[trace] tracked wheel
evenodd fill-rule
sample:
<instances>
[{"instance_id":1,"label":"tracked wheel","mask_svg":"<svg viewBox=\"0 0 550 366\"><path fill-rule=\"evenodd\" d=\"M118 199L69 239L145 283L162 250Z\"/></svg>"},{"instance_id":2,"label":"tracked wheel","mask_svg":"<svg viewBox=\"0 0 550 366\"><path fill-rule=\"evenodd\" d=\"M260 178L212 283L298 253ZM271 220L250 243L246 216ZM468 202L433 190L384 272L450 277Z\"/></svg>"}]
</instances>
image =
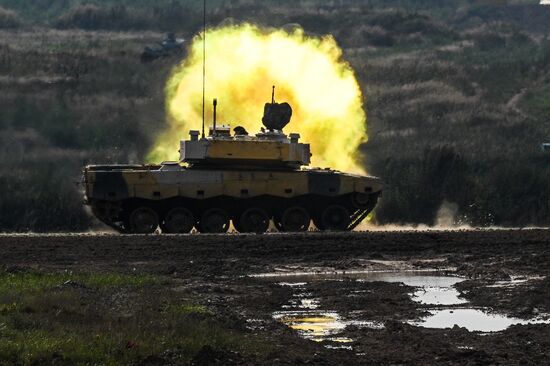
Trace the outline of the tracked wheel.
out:
<instances>
[{"instance_id":1,"label":"tracked wheel","mask_svg":"<svg viewBox=\"0 0 550 366\"><path fill-rule=\"evenodd\" d=\"M343 231L347 230L349 226L351 221L349 212L345 207L338 205L331 205L326 208L323 212L321 218L321 223L324 230Z\"/></svg>"},{"instance_id":2,"label":"tracked wheel","mask_svg":"<svg viewBox=\"0 0 550 366\"><path fill-rule=\"evenodd\" d=\"M253 233L262 233L266 232L269 227L269 223L270 219L268 214L263 209L257 208L250 208L245 211L239 218L238 231L242 232Z\"/></svg>"},{"instance_id":3,"label":"tracked wheel","mask_svg":"<svg viewBox=\"0 0 550 366\"><path fill-rule=\"evenodd\" d=\"M360 209L364 209L369 208L372 204L372 200L370 195L365 193L357 192L351 196L352 203L356 208Z\"/></svg>"},{"instance_id":4,"label":"tracked wheel","mask_svg":"<svg viewBox=\"0 0 550 366\"><path fill-rule=\"evenodd\" d=\"M157 213L150 207L143 206L137 208L132 211L128 219L129 231L133 233L144 234L150 234L154 232L157 228L159 224L159 219Z\"/></svg>"},{"instance_id":5,"label":"tracked wheel","mask_svg":"<svg viewBox=\"0 0 550 366\"><path fill-rule=\"evenodd\" d=\"M192 212L186 208L180 207L176 207L168 212L161 227L163 232L170 233L188 233L192 230L195 223L195 218Z\"/></svg>"},{"instance_id":6,"label":"tracked wheel","mask_svg":"<svg viewBox=\"0 0 550 366\"><path fill-rule=\"evenodd\" d=\"M287 232L303 232L308 230L310 223L311 219L309 214L304 208L297 206L293 206L285 210L278 225L277 225L280 230Z\"/></svg>"},{"instance_id":7,"label":"tracked wheel","mask_svg":"<svg viewBox=\"0 0 550 366\"><path fill-rule=\"evenodd\" d=\"M230 224L230 220L228 214L223 210L218 208L214 208L206 211L202 216L198 226L199 231L205 233L224 233L228 231Z\"/></svg>"}]
</instances>

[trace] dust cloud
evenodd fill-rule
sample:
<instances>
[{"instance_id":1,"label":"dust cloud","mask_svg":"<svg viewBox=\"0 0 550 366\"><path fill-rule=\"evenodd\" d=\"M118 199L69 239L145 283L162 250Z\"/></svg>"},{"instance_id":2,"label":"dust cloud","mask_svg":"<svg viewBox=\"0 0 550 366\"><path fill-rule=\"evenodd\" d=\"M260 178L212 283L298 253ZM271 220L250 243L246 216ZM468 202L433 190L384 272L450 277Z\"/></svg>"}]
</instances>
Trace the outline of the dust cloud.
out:
<instances>
[{"instance_id":1,"label":"dust cloud","mask_svg":"<svg viewBox=\"0 0 550 366\"><path fill-rule=\"evenodd\" d=\"M436 215L435 225L441 227L457 227L457 216L459 208L457 204L452 202L444 201L440 207Z\"/></svg>"}]
</instances>

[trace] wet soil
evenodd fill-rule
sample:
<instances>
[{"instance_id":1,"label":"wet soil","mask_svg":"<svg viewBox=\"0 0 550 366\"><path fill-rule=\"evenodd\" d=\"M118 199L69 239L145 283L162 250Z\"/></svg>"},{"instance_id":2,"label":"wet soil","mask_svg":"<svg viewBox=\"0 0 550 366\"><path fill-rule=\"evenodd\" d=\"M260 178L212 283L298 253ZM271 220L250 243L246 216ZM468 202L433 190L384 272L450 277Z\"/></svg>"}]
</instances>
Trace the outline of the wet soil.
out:
<instances>
[{"instance_id":1,"label":"wet soil","mask_svg":"<svg viewBox=\"0 0 550 366\"><path fill-rule=\"evenodd\" d=\"M406 323L421 318L438 306L420 304L411 297L416 288L400 283L361 280L351 274L355 271L439 270L466 278L455 286L469 305L520 318L547 317L550 311L550 230L491 230L329 233L245 235L128 236L116 235L0 235L0 265L5 270L146 272L168 276L170 289L204 304L228 327L268 341L272 347L269 352L246 356L227 350L204 348L194 359L193 364L314 364L318 365L359 364L469 364L545 364L550 358L550 324L514 325L503 331L487 333L469 331L465 328L429 329ZM305 338L273 317L276 312L296 306L304 295L315 300L317 309L338 313L349 325L338 335L354 341L344 347L329 341L316 342ZM248 275L266 273L291 274L297 272L339 272L339 277L313 281L305 280L299 292L282 277L252 277ZM177 364L169 353L151 356L144 364ZM374 321L384 326L375 328L352 323L365 320Z\"/></svg>"}]
</instances>

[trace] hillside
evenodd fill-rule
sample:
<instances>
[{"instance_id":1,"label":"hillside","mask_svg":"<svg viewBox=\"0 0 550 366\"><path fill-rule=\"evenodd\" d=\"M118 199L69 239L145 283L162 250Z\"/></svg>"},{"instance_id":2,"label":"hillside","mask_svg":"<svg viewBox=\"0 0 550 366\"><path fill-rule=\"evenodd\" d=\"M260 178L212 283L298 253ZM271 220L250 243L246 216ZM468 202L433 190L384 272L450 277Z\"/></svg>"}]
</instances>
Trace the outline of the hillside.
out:
<instances>
[{"instance_id":1,"label":"hillside","mask_svg":"<svg viewBox=\"0 0 550 366\"><path fill-rule=\"evenodd\" d=\"M274 27L298 23L308 34L333 34L359 78L368 114L369 141L361 149L368 172L383 178L388 187L375 213L378 223L436 224L441 212L451 213L448 223L511 226L548 225L550 221L550 154L540 151L540 143L550 139L550 6L540 6L537 1L453 1L386 1L220 1L210 1L209 24L216 25L230 17L236 22L247 21ZM97 225L81 206L82 195L77 186L82 165L88 162L117 163L142 161L166 122L163 87L172 67L180 60L176 56L144 64L139 61L143 47L157 43L168 30L188 38L199 31L201 16L195 1L64 1L44 0L29 2L0 0L0 82L3 92L0 96L0 191L0 231L44 231L87 230Z\"/></svg>"}]
</instances>

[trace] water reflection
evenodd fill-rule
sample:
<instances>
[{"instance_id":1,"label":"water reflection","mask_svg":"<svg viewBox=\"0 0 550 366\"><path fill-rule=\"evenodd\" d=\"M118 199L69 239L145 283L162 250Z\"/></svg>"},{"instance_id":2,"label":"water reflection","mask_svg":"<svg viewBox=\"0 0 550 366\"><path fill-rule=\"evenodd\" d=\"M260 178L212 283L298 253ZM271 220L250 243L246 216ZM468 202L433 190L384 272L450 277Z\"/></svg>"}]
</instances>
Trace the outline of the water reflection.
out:
<instances>
[{"instance_id":1,"label":"water reflection","mask_svg":"<svg viewBox=\"0 0 550 366\"><path fill-rule=\"evenodd\" d=\"M461 308L457 309L447 309L432 311L430 316L418 321L410 322L411 324L428 328L451 328L455 326L464 327L470 331L491 332L502 331L513 325L522 324L537 324L544 323L548 325L549 321L540 319L524 320L497 314L491 314L481 310L469 308Z\"/></svg>"},{"instance_id":2,"label":"water reflection","mask_svg":"<svg viewBox=\"0 0 550 366\"><path fill-rule=\"evenodd\" d=\"M451 328L456 325L472 331L489 332L501 331L515 324L550 323L550 321L539 319L526 320L490 313L485 309L478 309L467 307L468 301L460 297L460 293L454 286L466 279L439 272L416 272L412 271L392 272L357 272L323 273L298 273L294 275L287 273L283 276L285 281L278 284L292 287L295 292L289 304L282 307L289 310L275 313L274 317L298 332L304 337L316 341L331 341L341 343L351 343L352 339L337 336L349 325L379 329L385 328L382 323L368 320L364 321L344 321L337 312L320 310L322 299L306 291L308 283L316 281L339 281L345 278L365 282L372 282L377 281L384 282L399 283L416 288L411 294L411 299L426 307L431 308L430 315L422 319L406 322L410 324L428 328ZM520 281L509 281L515 284L526 282L523 277ZM258 277L277 277L273 274L265 274ZM362 291L352 291L349 296L355 296ZM333 345L329 348L343 348Z\"/></svg>"},{"instance_id":3,"label":"water reflection","mask_svg":"<svg viewBox=\"0 0 550 366\"><path fill-rule=\"evenodd\" d=\"M331 335L337 334L345 328L346 324L340 321L340 316L336 313L315 313L308 311L302 312L293 312L295 313L282 312L275 314L274 317L293 329L299 331L300 334L305 337L319 342L327 339ZM329 340L342 341L337 338L334 337ZM343 341L350 342L353 340L345 338Z\"/></svg>"}]
</instances>

